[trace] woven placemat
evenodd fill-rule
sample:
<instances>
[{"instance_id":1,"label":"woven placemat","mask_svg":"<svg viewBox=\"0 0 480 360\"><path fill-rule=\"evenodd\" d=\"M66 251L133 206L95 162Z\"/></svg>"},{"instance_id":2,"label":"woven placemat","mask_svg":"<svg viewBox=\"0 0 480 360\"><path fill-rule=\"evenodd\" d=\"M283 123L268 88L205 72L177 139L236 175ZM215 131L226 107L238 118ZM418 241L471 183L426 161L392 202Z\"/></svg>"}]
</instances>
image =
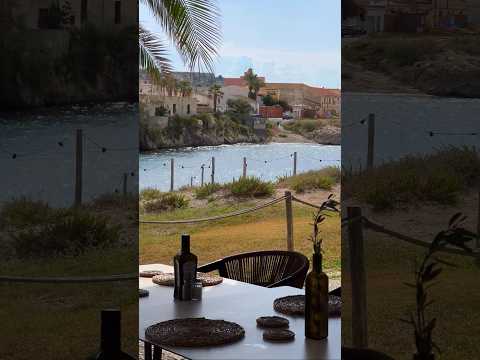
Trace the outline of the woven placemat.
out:
<instances>
[{"instance_id":1,"label":"woven placemat","mask_svg":"<svg viewBox=\"0 0 480 360\"><path fill-rule=\"evenodd\" d=\"M273 306L275 310L281 313L288 315L294 315L305 316L305 295L295 295L293 296L288 296L280 298L275 300ZM329 316L341 316L341 304L342 302L340 297L333 295L329 295Z\"/></svg>"},{"instance_id":2,"label":"woven placemat","mask_svg":"<svg viewBox=\"0 0 480 360\"><path fill-rule=\"evenodd\" d=\"M139 274L140 277L152 278L153 276L158 275L164 274L164 272L159 270L143 270L145 271L141 271Z\"/></svg>"},{"instance_id":3,"label":"woven placemat","mask_svg":"<svg viewBox=\"0 0 480 360\"><path fill-rule=\"evenodd\" d=\"M219 276L203 273L197 272L197 279L202 281L202 286L206 287L207 286L212 286L217 285L223 282L223 278ZM174 274L170 273L160 273L152 276L152 282L158 285L169 286L174 286Z\"/></svg>"},{"instance_id":4,"label":"woven placemat","mask_svg":"<svg viewBox=\"0 0 480 360\"><path fill-rule=\"evenodd\" d=\"M235 323L222 320L214 320L203 318L186 318L182 319L176 319L163 322L150 326L145 331L145 335L146 339L154 343L178 347L197 347L221 345L235 342L241 340L245 335L245 330L239 325Z\"/></svg>"}]
</instances>

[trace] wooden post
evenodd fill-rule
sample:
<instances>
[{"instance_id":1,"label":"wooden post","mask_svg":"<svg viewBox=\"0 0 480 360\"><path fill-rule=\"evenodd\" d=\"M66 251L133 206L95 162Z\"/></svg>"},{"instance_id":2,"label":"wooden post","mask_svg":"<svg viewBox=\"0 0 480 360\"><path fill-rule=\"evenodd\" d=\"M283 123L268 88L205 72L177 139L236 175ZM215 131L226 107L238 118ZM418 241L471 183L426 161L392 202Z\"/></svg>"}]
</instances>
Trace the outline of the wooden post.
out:
<instances>
[{"instance_id":1,"label":"wooden post","mask_svg":"<svg viewBox=\"0 0 480 360\"><path fill-rule=\"evenodd\" d=\"M352 325L352 337L353 347L358 348L368 348L367 318L366 282L363 241L362 221L353 221L348 224L348 233L351 283L352 315L351 319ZM360 207L347 207L347 215L348 219L354 219L362 216L362 212Z\"/></svg>"},{"instance_id":2,"label":"wooden post","mask_svg":"<svg viewBox=\"0 0 480 360\"><path fill-rule=\"evenodd\" d=\"M75 172L75 197L74 206L80 206L82 202L82 182L83 174L82 176L83 168L83 133L82 129L76 129L76 149L75 153L76 157L75 165L76 163Z\"/></svg>"},{"instance_id":3,"label":"wooden post","mask_svg":"<svg viewBox=\"0 0 480 360\"><path fill-rule=\"evenodd\" d=\"M205 165L203 163L201 166L201 186L205 185L204 184L204 169Z\"/></svg>"},{"instance_id":4,"label":"wooden post","mask_svg":"<svg viewBox=\"0 0 480 360\"><path fill-rule=\"evenodd\" d=\"M243 178L246 178L247 174L247 160L245 156L243 159Z\"/></svg>"},{"instance_id":5,"label":"wooden post","mask_svg":"<svg viewBox=\"0 0 480 360\"><path fill-rule=\"evenodd\" d=\"M476 250L479 254L478 260L480 264L480 178L478 181L478 197L477 216L477 233L476 246Z\"/></svg>"},{"instance_id":6,"label":"wooden post","mask_svg":"<svg viewBox=\"0 0 480 360\"><path fill-rule=\"evenodd\" d=\"M215 182L215 157L212 157L211 164L211 183L214 184Z\"/></svg>"},{"instance_id":7,"label":"wooden post","mask_svg":"<svg viewBox=\"0 0 480 360\"><path fill-rule=\"evenodd\" d=\"M287 247L288 251L294 251L293 227L293 221L292 200L292 196L290 191L285 191L286 203L286 210L287 232Z\"/></svg>"},{"instance_id":8,"label":"wooden post","mask_svg":"<svg viewBox=\"0 0 480 360\"><path fill-rule=\"evenodd\" d=\"M293 161L293 175L295 176L297 173L297 152L294 152L293 157L294 158Z\"/></svg>"},{"instance_id":9,"label":"wooden post","mask_svg":"<svg viewBox=\"0 0 480 360\"><path fill-rule=\"evenodd\" d=\"M193 187L193 175L190 180L190 187Z\"/></svg>"},{"instance_id":10,"label":"wooden post","mask_svg":"<svg viewBox=\"0 0 480 360\"><path fill-rule=\"evenodd\" d=\"M170 187L170 191L173 192L174 188L174 160L172 157L170 162L171 174L171 178Z\"/></svg>"},{"instance_id":11,"label":"wooden post","mask_svg":"<svg viewBox=\"0 0 480 360\"><path fill-rule=\"evenodd\" d=\"M125 173L123 175L123 196L126 197L127 195L127 183L128 175L129 174Z\"/></svg>"},{"instance_id":12,"label":"wooden post","mask_svg":"<svg viewBox=\"0 0 480 360\"><path fill-rule=\"evenodd\" d=\"M374 165L374 149L375 143L374 145L375 139L375 114L369 114L368 123L368 139L367 160L367 169L372 169Z\"/></svg>"}]
</instances>

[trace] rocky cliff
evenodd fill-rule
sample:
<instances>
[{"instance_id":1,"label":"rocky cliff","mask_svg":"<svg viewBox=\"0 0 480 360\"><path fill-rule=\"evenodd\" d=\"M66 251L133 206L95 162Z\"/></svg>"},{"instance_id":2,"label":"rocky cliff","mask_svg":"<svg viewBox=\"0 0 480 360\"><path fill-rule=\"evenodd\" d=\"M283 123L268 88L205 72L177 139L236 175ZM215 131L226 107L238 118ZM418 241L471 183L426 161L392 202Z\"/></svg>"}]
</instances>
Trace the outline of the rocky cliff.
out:
<instances>
[{"instance_id":1,"label":"rocky cliff","mask_svg":"<svg viewBox=\"0 0 480 360\"><path fill-rule=\"evenodd\" d=\"M246 143L260 143L266 140L256 135L250 128L240 124L224 115L217 117L210 114L201 114L203 115L188 117L174 117L169 120L167 127L162 127L147 119L143 118L140 124L140 151L148 151L165 148L171 148L195 146L213 146L225 144Z\"/></svg>"}]
</instances>

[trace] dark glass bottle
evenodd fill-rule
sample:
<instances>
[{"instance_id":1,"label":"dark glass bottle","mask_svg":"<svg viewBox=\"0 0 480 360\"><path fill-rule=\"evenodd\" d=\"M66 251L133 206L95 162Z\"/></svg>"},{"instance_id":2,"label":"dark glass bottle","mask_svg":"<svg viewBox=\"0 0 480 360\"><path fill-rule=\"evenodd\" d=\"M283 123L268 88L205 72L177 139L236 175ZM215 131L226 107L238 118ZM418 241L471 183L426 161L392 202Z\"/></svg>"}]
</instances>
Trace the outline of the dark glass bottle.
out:
<instances>
[{"instance_id":1,"label":"dark glass bottle","mask_svg":"<svg viewBox=\"0 0 480 360\"><path fill-rule=\"evenodd\" d=\"M313 339L325 339L328 335L328 321L329 317L328 302L328 277L322 270L322 255L315 253L313 257L312 271L307 276L305 286L305 337Z\"/></svg>"},{"instance_id":2,"label":"dark glass bottle","mask_svg":"<svg viewBox=\"0 0 480 360\"><path fill-rule=\"evenodd\" d=\"M115 310L103 310L101 314L101 351L95 356L95 360L133 360L133 357L121 351L121 315L119 310Z\"/></svg>"},{"instance_id":3,"label":"dark glass bottle","mask_svg":"<svg viewBox=\"0 0 480 360\"><path fill-rule=\"evenodd\" d=\"M196 280L197 264L198 261L196 256L190 252L190 235L184 234L181 238L181 250L174 258L174 275L175 279L174 294L174 298L180 300L192 300L192 292L193 284Z\"/></svg>"}]
</instances>

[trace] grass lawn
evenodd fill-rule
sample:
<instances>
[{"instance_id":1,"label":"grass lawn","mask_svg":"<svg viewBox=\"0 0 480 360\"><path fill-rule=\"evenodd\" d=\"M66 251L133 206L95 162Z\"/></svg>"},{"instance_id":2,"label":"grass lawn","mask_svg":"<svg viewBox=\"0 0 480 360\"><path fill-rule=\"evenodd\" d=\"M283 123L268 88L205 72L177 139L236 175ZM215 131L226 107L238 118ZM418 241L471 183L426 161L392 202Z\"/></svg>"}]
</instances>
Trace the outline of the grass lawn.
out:
<instances>
[{"instance_id":1,"label":"grass lawn","mask_svg":"<svg viewBox=\"0 0 480 360\"><path fill-rule=\"evenodd\" d=\"M119 308L122 312L122 348L132 355L137 354L138 294L136 286L132 287L132 281L89 284L36 284L8 283L0 282L0 336L1 340L0 353L1 359L85 359L98 351L100 335L100 310L110 308ZM0 266L2 275L44 276L89 276L136 272L136 252L133 248L91 252L76 258L40 261L11 261Z\"/></svg>"},{"instance_id":2,"label":"grass lawn","mask_svg":"<svg viewBox=\"0 0 480 360\"><path fill-rule=\"evenodd\" d=\"M396 359L411 359L415 350L413 330L409 325L398 320L407 318L415 303L415 290L405 286L403 282L413 282L414 259L423 256L425 249L368 230L365 234L365 245L367 288L368 327L369 347L386 353ZM480 270L474 263L474 259L450 254L441 254L441 259L457 264L458 268L450 268L442 265L443 271L438 278L437 284L429 290L428 297L436 301L427 309L428 319L437 317L437 325L433 332L433 339L442 351L438 359L473 359L478 357L478 334L480 330L480 318L477 311L480 298L478 281ZM344 301L342 316L342 343L351 346L351 290L347 235L345 232L342 247L344 265L342 272L342 293Z\"/></svg>"},{"instance_id":3,"label":"grass lawn","mask_svg":"<svg viewBox=\"0 0 480 360\"><path fill-rule=\"evenodd\" d=\"M192 252L199 257L199 265L230 255L243 252L274 249L286 250L286 225L285 206L282 202L256 212L218 221L195 224L164 225L146 224L140 224L140 264L157 263L172 264L173 256L178 252L180 245L180 234L189 233L192 238ZM200 218L229 213L239 209L253 207L259 200L242 202L235 205L211 203L202 208L180 209L165 213L143 215L141 219L150 220L185 219ZM340 272L340 224L338 215L334 215L326 220L322 227L324 242L324 266L328 272ZM295 250L304 254L310 258L313 250L312 244L308 239L311 233L311 220L314 209L294 203L294 234Z\"/></svg>"}]
</instances>

